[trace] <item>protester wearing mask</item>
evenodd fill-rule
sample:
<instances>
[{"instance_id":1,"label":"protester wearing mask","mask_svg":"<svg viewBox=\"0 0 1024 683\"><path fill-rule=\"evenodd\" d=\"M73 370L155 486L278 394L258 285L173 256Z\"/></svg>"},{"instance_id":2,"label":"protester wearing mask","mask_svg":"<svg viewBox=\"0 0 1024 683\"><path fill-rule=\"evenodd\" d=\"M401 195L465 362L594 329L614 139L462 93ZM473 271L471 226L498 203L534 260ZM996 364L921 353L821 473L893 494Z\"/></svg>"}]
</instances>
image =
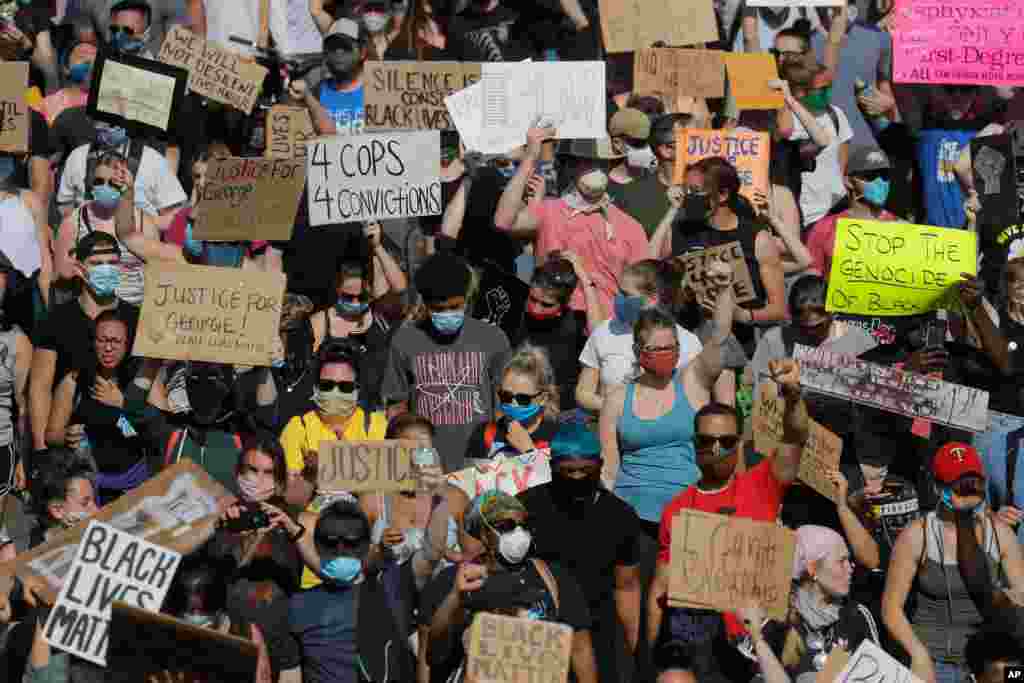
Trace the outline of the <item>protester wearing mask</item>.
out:
<instances>
[{"instance_id":1,"label":"protester wearing mask","mask_svg":"<svg viewBox=\"0 0 1024 683\"><path fill-rule=\"evenodd\" d=\"M428 0L411 0L404 3L405 9L412 8L410 13L402 12L399 23L398 2L393 5L395 20L400 26L384 57L385 61L407 60L418 61L441 61L449 59L447 23L448 17L444 15L440 2L435 3ZM439 7L435 11L435 4Z\"/></svg>"},{"instance_id":2,"label":"protester wearing mask","mask_svg":"<svg viewBox=\"0 0 1024 683\"><path fill-rule=\"evenodd\" d=\"M662 509L678 491L684 490L699 479L693 443L694 415L712 400L712 391L722 370L721 347L730 333L733 298L732 288L721 287L714 305L715 333L696 357L680 366L681 346L674 320L660 308L646 309L639 316L633 328L634 349L639 373L626 384L610 391L601 409L600 431L604 463L602 477L609 489L633 507L643 524L643 528L652 542L656 539Z\"/></svg>"},{"instance_id":3,"label":"protester wearing mask","mask_svg":"<svg viewBox=\"0 0 1024 683\"><path fill-rule=\"evenodd\" d=\"M675 497L662 511L658 535L659 547L656 572L649 592L647 634L657 662L659 651L677 644L685 651L698 680L711 680L719 673L738 680L750 680L749 664L737 654L735 648L723 640L725 632L734 637L744 631L733 615L704 610L678 610L666 606L672 543L672 522L683 509L691 509L761 521L775 521L786 489L797 477L803 447L808 435L807 411L801 396L798 364L790 359L773 362L773 376L785 401L782 441L776 452L742 473L735 472L741 449L742 418L735 408L712 402L702 406L694 419L694 448L700 473L699 481Z\"/></svg>"},{"instance_id":4,"label":"protester wearing mask","mask_svg":"<svg viewBox=\"0 0 1024 683\"><path fill-rule=\"evenodd\" d=\"M377 61L381 60L387 51L389 46L398 34L401 22L397 20L393 13L392 3L388 0L368 0L362 7L359 13L359 20L368 33L368 58Z\"/></svg>"},{"instance_id":5,"label":"protester wearing mask","mask_svg":"<svg viewBox=\"0 0 1024 683\"><path fill-rule=\"evenodd\" d=\"M643 259L648 255L648 241L642 226L612 203L607 193L609 164L614 161L621 161L626 155L615 152L608 140L572 140L560 151L568 161L560 170L571 180L568 190L560 197L529 205L523 203L524 191L540 157L543 143L555 133L551 128L535 128L528 131L526 151L517 171L503 193L495 214L495 224L498 229L518 233L536 231L535 256L538 266L542 266L553 251L575 253L590 276L603 310L611 310L612 301L620 285L618 278L627 264ZM586 311L586 299L578 287L569 304L573 310Z\"/></svg>"},{"instance_id":6,"label":"protester wearing mask","mask_svg":"<svg viewBox=\"0 0 1024 683\"><path fill-rule=\"evenodd\" d=\"M428 652L433 676L445 681L454 672L465 667L466 635L475 611L495 612L523 618L564 623L574 630L570 667L578 683L595 683L598 679L591 639L591 619L586 601L576 580L559 567L531 556L533 542L526 509L518 499L498 491L488 491L475 498L465 518L465 534L482 541L484 552L476 563L465 562L444 570L427 586L422 598L420 615L422 622L430 625Z\"/></svg>"},{"instance_id":7,"label":"protester wearing mask","mask_svg":"<svg viewBox=\"0 0 1024 683\"><path fill-rule=\"evenodd\" d=\"M586 342L587 318L580 312L571 310L568 305L570 297L581 280L591 303L588 308L592 325L596 329L605 317L595 310L598 306L592 287L587 286L588 276L581 266L578 271L573 264L579 262L572 253L557 258L553 255L544 266L534 272L522 326L512 340L514 348L526 343L545 351L554 369L554 379L558 394L558 406L564 412L574 410L576 406L575 391L580 372L579 357Z\"/></svg>"},{"instance_id":8,"label":"protester wearing mask","mask_svg":"<svg viewBox=\"0 0 1024 683\"><path fill-rule=\"evenodd\" d=\"M65 50L61 64L64 87L45 98L41 108L49 125L53 125L59 115L68 108L86 107L91 83L92 69L97 53L97 46L83 42L78 42Z\"/></svg>"},{"instance_id":9,"label":"protester wearing mask","mask_svg":"<svg viewBox=\"0 0 1024 683\"><path fill-rule=\"evenodd\" d=\"M631 264L624 269L620 278L620 288L613 301L614 316L593 330L579 357L581 371L575 394L578 405L594 413L601 412L605 397L636 374L636 358L633 328L643 311L662 305L659 263L653 260L645 260ZM676 324L676 335L679 346L678 366L683 367L702 350L702 345L694 334Z\"/></svg>"},{"instance_id":10,"label":"protester wearing mask","mask_svg":"<svg viewBox=\"0 0 1024 683\"><path fill-rule=\"evenodd\" d=\"M608 195L617 206L624 207L625 188L652 172L657 162L656 158L648 142L651 130L651 122L648 116L638 109L625 108L619 110L612 116L608 126L612 147L617 153L625 155L622 160L611 167L609 174Z\"/></svg>"},{"instance_id":11,"label":"protester wearing mask","mask_svg":"<svg viewBox=\"0 0 1024 683\"><path fill-rule=\"evenodd\" d=\"M635 219L640 222L649 238L653 237L661 220L670 207L667 190L672 186L676 155L675 143L677 130L684 128L692 123L693 117L687 114L663 114L651 120L649 139L644 141L645 149L651 150L651 172L643 174L627 184L619 186L611 184L609 190L618 206ZM637 151L630 149L634 162L639 164Z\"/></svg>"},{"instance_id":12,"label":"protester wearing mask","mask_svg":"<svg viewBox=\"0 0 1024 683\"><path fill-rule=\"evenodd\" d=\"M741 641L740 647L759 663L764 681L792 680L798 683L812 683L825 667L832 653L855 651L865 639L880 646L878 630L874 619L864 606L848 599L851 585L852 562L846 542L835 530L817 525L804 525L796 529L796 546L793 563L793 584L790 613L785 621L768 620L761 606L739 610L750 637Z\"/></svg>"},{"instance_id":13,"label":"protester wearing mask","mask_svg":"<svg viewBox=\"0 0 1024 683\"><path fill-rule=\"evenodd\" d=\"M423 300L423 311L419 318L399 328L391 341L391 353L382 391L390 416L411 410L431 421L437 429L435 440L446 474L463 469L466 447L479 420L492 418L494 409L493 392L502 356L510 349L508 340L501 328L467 316L472 272L467 263L453 253L442 251L430 257L415 273L415 285Z\"/></svg>"},{"instance_id":14,"label":"protester wearing mask","mask_svg":"<svg viewBox=\"0 0 1024 683\"><path fill-rule=\"evenodd\" d=\"M518 496L533 523L534 554L547 562L569 567L581 588L593 619L591 630L600 681L619 681L619 654L622 650L617 621L622 623L629 654L635 653L640 631L641 582L639 565L641 560L635 543L640 531L637 516L630 506L601 486L601 445L595 434L583 424L566 423L559 426L551 442L552 481L521 492Z\"/></svg>"},{"instance_id":15,"label":"protester wearing mask","mask_svg":"<svg viewBox=\"0 0 1024 683\"><path fill-rule=\"evenodd\" d=\"M284 452L273 437L262 436L249 443L237 460L233 490L238 494L237 501L222 512L218 526L206 548L206 555L221 568L226 589L225 612L232 622L243 620L257 624L265 638L275 680L297 683L301 680L300 651L288 627L288 598L298 590L302 561L295 542L306 530L295 520L300 509L289 506L283 497L287 484L287 469ZM240 532L233 530L231 524L256 512L263 512L268 526Z\"/></svg>"},{"instance_id":16,"label":"protester wearing mask","mask_svg":"<svg viewBox=\"0 0 1024 683\"><path fill-rule=\"evenodd\" d=\"M530 46L518 32L523 29L517 24L521 16L518 6L505 0L461 0L461 10L453 11L448 27L449 49L453 60L472 62L517 62L534 56Z\"/></svg>"},{"instance_id":17,"label":"protester wearing mask","mask_svg":"<svg viewBox=\"0 0 1024 683\"><path fill-rule=\"evenodd\" d=\"M110 13L108 45L114 52L151 59L155 53L148 50L148 42L150 38L149 28L152 21L152 8L147 0L120 0L112 5Z\"/></svg>"},{"instance_id":18,"label":"protester wearing mask","mask_svg":"<svg viewBox=\"0 0 1024 683\"><path fill-rule=\"evenodd\" d=\"M508 457L547 458L551 439L557 428L556 418L559 409L551 362L543 350L527 345L515 349L504 363L498 376L500 380L496 387L497 419L478 424L469 442L466 454L467 465L486 468ZM519 493L513 481L508 481L511 493Z\"/></svg>"},{"instance_id":19,"label":"protester wearing mask","mask_svg":"<svg viewBox=\"0 0 1024 683\"><path fill-rule=\"evenodd\" d=\"M294 594L290 599L289 618L291 631L301 646L304 683L348 683L361 680L376 681L415 681L415 661L408 649L394 644L405 638L391 615L371 557L371 526L354 501L338 500L320 512L312 537L318 562L316 569L324 583Z\"/></svg>"},{"instance_id":20,"label":"protester wearing mask","mask_svg":"<svg viewBox=\"0 0 1024 683\"><path fill-rule=\"evenodd\" d=\"M359 406L360 396L364 385L358 372L359 349L349 340L336 340L321 347L318 352L318 379L312 398L315 409L292 419L281 434L281 443L287 456L290 500L302 500L303 505L309 501L316 472L314 464L321 442L339 440L355 441L384 439L387 423L384 412L369 412ZM300 489L305 495L296 497Z\"/></svg>"},{"instance_id":21,"label":"protester wearing mask","mask_svg":"<svg viewBox=\"0 0 1024 683\"><path fill-rule=\"evenodd\" d=\"M174 25L188 22L188 18L178 0L83 0L68 4L68 10L64 17L65 22L84 20L90 24L97 36L115 36L114 27L130 30L130 35L124 30L125 36L116 40L126 42L126 46L135 50L134 54L145 57L158 54L168 31Z\"/></svg>"},{"instance_id":22,"label":"protester wearing mask","mask_svg":"<svg viewBox=\"0 0 1024 683\"><path fill-rule=\"evenodd\" d=\"M93 342L95 334L95 319L105 310L116 310L118 317L126 322L129 332L129 349L133 342L138 320L138 308L118 299L116 293L120 280L120 246L114 237L104 232L95 231L80 239L76 249L76 258L79 265L77 276L81 281L80 292L77 298L55 307L38 331L29 384L29 417L31 422L34 448L41 449L46 447L45 433L50 413L54 389L69 370L93 366L96 357ZM67 443L71 448L77 444Z\"/></svg>"},{"instance_id":23,"label":"protester wearing mask","mask_svg":"<svg viewBox=\"0 0 1024 683\"><path fill-rule=\"evenodd\" d=\"M368 42L370 37L363 22L355 18L342 17L336 20L324 37L324 64L326 72L318 83L307 81L320 104L334 122L337 134L357 134L362 132L365 123L363 69L368 53Z\"/></svg>"},{"instance_id":24,"label":"protester wearing mask","mask_svg":"<svg viewBox=\"0 0 1024 683\"><path fill-rule=\"evenodd\" d=\"M882 603L884 623L894 638L910 656L912 673L923 681L960 681L965 674L964 659L967 638L983 620L972 600L958 564L959 520L967 520L977 543L992 569L995 590L1006 588L1019 591L1024 585L1024 561L1014 533L1003 521L992 515L985 502L986 473L977 450L967 444L952 442L941 447L932 460L931 470L939 503L937 509L904 530L897 540L888 571ZM908 615L906 609L907 599L913 599L916 609Z\"/></svg>"}]
</instances>

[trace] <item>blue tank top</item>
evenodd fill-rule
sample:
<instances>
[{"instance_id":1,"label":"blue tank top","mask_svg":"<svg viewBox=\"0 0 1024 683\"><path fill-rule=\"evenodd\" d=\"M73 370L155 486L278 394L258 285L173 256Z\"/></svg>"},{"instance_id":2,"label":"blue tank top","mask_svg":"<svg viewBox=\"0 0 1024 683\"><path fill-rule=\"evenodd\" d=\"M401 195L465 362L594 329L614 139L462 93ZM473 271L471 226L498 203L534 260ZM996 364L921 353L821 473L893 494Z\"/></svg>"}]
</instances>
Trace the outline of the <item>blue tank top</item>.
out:
<instances>
[{"instance_id":1,"label":"blue tank top","mask_svg":"<svg viewBox=\"0 0 1024 683\"><path fill-rule=\"evenodd\" d=\"M662 509L675 495L698 481L700 474L696 464L693 440L695 412L689 402L677 372L673 382L675 396L671 410L663 416L653 419L642 419L635 416L633 406L636 383L627 384L623 412L617 428L620 456L620 466L614 492L633 507L641 519L652 522L660 521Z\"/></svg>"},{"instance_id":2,"label":"blue tank top","mask_svg":"<svg viewBox=\"0 0 1024 683\"><path fill-rule=\"evenodd\" d=\"M966 218L963 208L964 196L954 170L955 165L963 149L970 145L970 141L977 135L977 131L928 129L921 131L917 143L917 155L925 202L926 224L940 227L963 228Z\"/></svg>"}]
</instances>

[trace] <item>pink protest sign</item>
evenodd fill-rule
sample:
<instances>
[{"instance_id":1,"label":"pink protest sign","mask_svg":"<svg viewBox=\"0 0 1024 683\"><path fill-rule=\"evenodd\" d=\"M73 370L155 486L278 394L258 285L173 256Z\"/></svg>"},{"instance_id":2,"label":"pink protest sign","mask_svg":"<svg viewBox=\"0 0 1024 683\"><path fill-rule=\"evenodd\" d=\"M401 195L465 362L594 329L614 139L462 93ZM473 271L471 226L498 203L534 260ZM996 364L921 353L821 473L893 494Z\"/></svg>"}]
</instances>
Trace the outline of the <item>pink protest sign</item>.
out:
<instances>
[{"instance_id":1,"label":"pink protest sign","mask_svg":"<svg viewBox=\"0 0 1024 683\"><path fill-rule=\"evenodd\" d=\"M1024 85L1024 4L1017 0L896 0L892 33L894 48L894 83L912 83L1011 86Z\"/></svg>"}]
</instances>

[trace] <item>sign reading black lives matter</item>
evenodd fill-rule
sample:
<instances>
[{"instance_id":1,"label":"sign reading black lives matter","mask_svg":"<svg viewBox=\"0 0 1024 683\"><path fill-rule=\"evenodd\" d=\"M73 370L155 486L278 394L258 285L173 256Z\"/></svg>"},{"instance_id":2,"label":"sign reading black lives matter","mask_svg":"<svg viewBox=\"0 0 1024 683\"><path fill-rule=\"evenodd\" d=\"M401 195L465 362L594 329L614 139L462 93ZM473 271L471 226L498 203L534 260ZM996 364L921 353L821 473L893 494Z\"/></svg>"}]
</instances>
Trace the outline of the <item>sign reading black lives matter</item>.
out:
<instances>
[{"instance_id":1,"label":"sign reading black lives matter","mask_svg":"<svg viewBox=\"0 0 1024 683\"><path fill-rule=\"evenodd\" d=\"M50 613L44 628L44 636L50 645L104 667L109 643L108 631L112 613L111 605L116 600L150 611L159 611L170 587L181 558L180 554L118 530L112 526L96 521L92 521L78 546L73 565L63 584L56 603Z\"/></svg>"},{"instance_id":2,"label":"sign reading black lives matter","mask_svg":"<svg viewBox=\"0 0 1024 683\"><path fill-rule=\"evenodd\" d=\"M317 226L339 223L438 215L443 211L440 171L440 130L325 138L307 143L307 183L310 225Z\"/></svg>"}]
</instances>

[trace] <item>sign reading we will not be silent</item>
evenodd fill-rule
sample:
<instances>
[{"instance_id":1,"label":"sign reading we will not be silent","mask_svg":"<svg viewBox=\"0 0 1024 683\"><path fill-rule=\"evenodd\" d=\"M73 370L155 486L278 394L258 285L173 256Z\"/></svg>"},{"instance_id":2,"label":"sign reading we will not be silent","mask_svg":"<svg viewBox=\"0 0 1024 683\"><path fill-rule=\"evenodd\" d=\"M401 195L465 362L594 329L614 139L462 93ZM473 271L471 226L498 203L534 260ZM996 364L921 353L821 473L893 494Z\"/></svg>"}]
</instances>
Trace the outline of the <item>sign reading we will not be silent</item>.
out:
<instances>
[{"instance_id":1,"label":"sign reading we will not be silent","mask_svg":"<svg viewBox=\"0 0 1024 683\"><path fill-rule=\"evenodd\" d=\"M977 242L975 233L964 230L879 221L866 221L844 218L837 222L827 297L827 310L839 313L879 316L901 316L919 314L939 308L952 292L951 288L960 281L962 273L977 274Z\"/></svg>"},{"instance_id":2,"label":"sign reading we will not be silent","mask_svg":"<svg viewBox=\"0 0 1024 683\"><path fill-rule=\"evenodd\" d=\"M440 131L418 131L325 138L307 143L307 188L310 225L315 226L338 223L439 215L443 211L440 172Z\"/></svg>"},{"instance_id":3,"label":"sign reading we will not be silent","mask_svg":"<svg viewBox=\"0 0 1024 683\"><path fill-rule=\"evenodd\" d=\"M196 239L212 241L290 240L305 180L306 167L304 160L245 158L211 159L205 183L199 191L195 217L194 235Z\"/></svg>"},{"instance_id":4,"label":"sign reading we will not be silent","mask_svg":"<svg viewBox=\"0 0 1024 683\"><path fill-rule=\"evenodd\" d=\"M159 611L169 589L181 558L180 554L118 530L111 526L94 520L90 524L78 546L72 568L62 587L56 603L48 617L42 634L52 646L105 667L112 602L118 600L151 611Z\"/></svg>"},{"instance_id":5,"label":"sign reading we will not be silent","mask_svg":"<svg viewBox=\"0 0 1024 683\"><path fill-rule=\"evenodd\" d=\"M271 365L274 341L279 335L279 322L285 285L285 274L204 266L162 263L145 266L145 292L133 354L153 358L262 366Z\"/></svg>"}]
</instances>

